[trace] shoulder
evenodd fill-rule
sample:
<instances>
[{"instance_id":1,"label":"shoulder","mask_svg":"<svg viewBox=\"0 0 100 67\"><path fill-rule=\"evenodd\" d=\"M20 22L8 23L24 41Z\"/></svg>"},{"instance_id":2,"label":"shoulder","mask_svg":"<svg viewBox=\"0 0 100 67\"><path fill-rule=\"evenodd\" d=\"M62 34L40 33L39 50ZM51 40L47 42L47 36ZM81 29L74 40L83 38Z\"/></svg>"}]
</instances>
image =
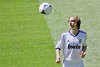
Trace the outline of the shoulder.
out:
<instances>
[{"instance_id":1,"label":"shoulder","mask_svg":"<svg viewBox=\"0 0 100 67\"><path fill-rule=\"evenodd\" d=\"M87 38L87 33L85 31L81 30L80 31L80 35Z\"/></svg>"},{"instance_id":2,"label":"shoulder","mask_svg":"<svg viewBox=\"0 0 100 67\"><path fill-rule=\"evenodd\" d=\"M64 31L61 35L63 36L68 35L69 32L67 30L65 33Z\"/></svg>"},{"instance_id":3,"label":"shoulder","mask_svg":"<svg viewBox=\"0 0 100 67\"><path fill-rule=\"evenodd\" d=\"M87 33L85 31L81 30L79 31L81 34L85 34L86 36Z\"/></svg>"},{"instance_id":4,"label":"shoulder","mask_svg":"<svg viewBox=\"0 0 100 67\"><path fill-rule=\"evenodd\" d=\"M59 41L64 39L66 35L66 32L64 32L60 35L59 40Z\"/></svg>"},{"instance_id":5,"label":"shoulder","mask_svg":"<svg viewBox=\"0 0 100 67\"><path fill-rule=\"evenodd\" d=\"M67 31L65 32L63 32L60 37L62 38L66 38L69 34L69 32Z\"/></svg>"}]
</instances>

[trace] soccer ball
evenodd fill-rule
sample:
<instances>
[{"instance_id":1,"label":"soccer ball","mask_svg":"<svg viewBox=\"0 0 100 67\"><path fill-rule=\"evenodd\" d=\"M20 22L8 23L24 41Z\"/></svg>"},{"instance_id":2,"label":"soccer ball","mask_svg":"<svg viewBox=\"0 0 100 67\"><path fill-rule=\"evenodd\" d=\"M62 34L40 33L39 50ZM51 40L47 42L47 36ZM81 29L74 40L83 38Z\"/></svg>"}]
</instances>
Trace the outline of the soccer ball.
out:
<instances>
[{"instance_id":1,"label":"soccer ball","mask_svg":"<svg viewBox=\"0 0 100 67\"><path fill-rule=\"evenodd\" d=\"M52 12L52 8L51 4L50 4L46 2L45 2L41 4L40 4L39 8L39 12L43 14L48 15Z\"/></svg>"}]
</instances>

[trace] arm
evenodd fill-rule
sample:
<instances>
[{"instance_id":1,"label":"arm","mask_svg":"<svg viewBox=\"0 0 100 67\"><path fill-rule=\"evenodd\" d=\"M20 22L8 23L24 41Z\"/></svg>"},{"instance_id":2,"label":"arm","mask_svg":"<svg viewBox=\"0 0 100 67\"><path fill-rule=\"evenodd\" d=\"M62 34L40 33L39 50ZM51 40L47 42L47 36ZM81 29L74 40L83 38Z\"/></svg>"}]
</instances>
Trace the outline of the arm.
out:
<instances>
[{"instance_id":1,"label":"arm","mask_svg":"<svg viewBox=\"0 0 100 67\"><path fill-rule=\"evenodd\" d=\"M81 53L81 57L84 58L86 54L86 52L87 46L83 46L82 49Z\"/></svg>"},{"instance_id":2,"label":"arm","mask_svg":"<svg viewBox=\"0 0 100 67\"><path fill-rule=\"evenodd\" d=\"M87 44L87 34L85 34L84 37L82 45L81 57L84 58L86 54Z\"/></svg>"},{"instance_id":3,"label":"arm","mask_svg":"<svg viewBox=\"0 0 100 67\"><path fill-rule=\"evenodd\" d=\"M82 49L83 52L86 52L87 46L83 46Z\"/></svg>"},{"instance_id":4,"label":"arm","mask_svg":"<svg viewBox=\"0 0 100 67\"><path fill-rule=\"evenodd\" d=\"M60 57L60 49L56 49L56 63L60 63L61 62Z\"/></svg>"},{"instance_id":5,"label":"arm","mask_svg":"<svg viewBox=\"0 0 100 67\"><path fill-rule=\"evenodd\" d=\"M55 46L56 50L56 63L60 63L61 62L60 57L60 50L61 50L63 46L64 40L63 33L57 43L56 48Z\"/></svg>"}]
</instances>

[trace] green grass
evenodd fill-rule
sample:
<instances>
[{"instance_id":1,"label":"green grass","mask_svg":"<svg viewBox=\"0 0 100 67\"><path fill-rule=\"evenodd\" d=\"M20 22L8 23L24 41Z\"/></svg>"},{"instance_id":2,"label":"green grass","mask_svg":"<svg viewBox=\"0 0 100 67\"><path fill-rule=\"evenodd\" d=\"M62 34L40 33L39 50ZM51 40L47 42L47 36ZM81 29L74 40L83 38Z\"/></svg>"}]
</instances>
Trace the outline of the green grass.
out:
<instances>
[{"instance_id":1,"label":"green grass","mask_svg":"<svg viewBox=\"0 0 100 67\"><path fill-rule=\"evenodd\" d=\"M55 57L54 52L55 54L53 42L51 37L50 34L48 27L43 15L42 15L38 12L38 8L39 4L37 0L18 0L12 1L14 0L7 1L2 1L4 0L0 1L0 67L48 67L46 66L50 67L55 65Z\"/></svg>"},{"instance_id":2,"label":"green grass","mask_svg":"<svg viewBox=\"0 0 100 67\"><path fill-rule=\"evenodd\" d=\"M99 42L100 34L99 36L100 30L99 32L100 26L99 28L100 24L99 25L100 18L99 13L100 11L99 1L95 0L74 0L76 1L70 0L66 0L62 1L58 0L0 0L0 67L48 67L61 67L61 65L55 63L55 50L54 48L59 37L61 33L67 30L68 30L68 26L67 21L68 17L72 15L77 15L81 18L82 22L81 28L86 31L88 35L88 39L87 40L88 46L87 55L85 59L85 67L98 67L100 66L99 62L100 63L99 59L100 53L99 46L100 48ZM48 3L52 4L53 10L51 14L49 15L43 15L38 12L38 8L40 3L45 2L43 1L50 2Z\"/></svg>"}]
</instances>

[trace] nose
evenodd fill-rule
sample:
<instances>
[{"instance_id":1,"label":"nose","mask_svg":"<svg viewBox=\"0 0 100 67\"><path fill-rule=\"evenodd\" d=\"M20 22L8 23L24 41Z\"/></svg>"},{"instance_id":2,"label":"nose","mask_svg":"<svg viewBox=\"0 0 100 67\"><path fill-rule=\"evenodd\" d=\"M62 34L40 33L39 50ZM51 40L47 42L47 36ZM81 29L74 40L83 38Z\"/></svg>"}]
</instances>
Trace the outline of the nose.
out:
<instances>
[{"instance_id":1,"label":"nose","mask_svg":"<svg viewBox=\"0 0 100 67\"><path fill-rule=\"evenodd\" d=\"M74 22L70 22L70 25L73 26L74 24Z\"/></svg>"}]
</instances>

